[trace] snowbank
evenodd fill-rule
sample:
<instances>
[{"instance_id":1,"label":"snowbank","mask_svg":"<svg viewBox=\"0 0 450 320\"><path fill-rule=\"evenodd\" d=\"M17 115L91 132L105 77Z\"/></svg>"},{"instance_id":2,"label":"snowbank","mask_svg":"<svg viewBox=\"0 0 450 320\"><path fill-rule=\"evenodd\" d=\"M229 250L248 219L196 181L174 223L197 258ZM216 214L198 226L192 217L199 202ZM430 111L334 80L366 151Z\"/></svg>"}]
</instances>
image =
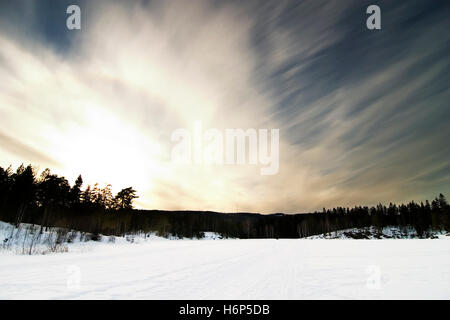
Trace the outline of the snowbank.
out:
<instances>
[{"instance_id":1,"label":"snowbank","mask_svg":"<svg viewBox=\"0 0 450 320\"><path fill-rule=\"evenodd\" d=\"M336 231L325 234L316 235L305 238L306 239L416 239L420 238L416 230L412 227L402 228L395 226L387 226L378 231L375 227L361 228L354 228ZM443 230L427 230L424 234L424 238L439 239L450 239L450 234Z\"/></svg>"},{"instance_id":2,"label":"snowbank","mask_svg":"<svg viewBox=\"0 0 450 320\"><path fill-rule=\"evenodd\" d=\"M41 228L41 226L22 223L18 228L11 224L0 221L0 254L24 254L28 255L39 254L45 254L69 252L83 252L114 245L123 245L147 243L156 241L179 240L218 240L223 239L219 234L212 232L204 232L203 238L185 239L187 238L180 239L177 237L169 235L167 238L158 236L154 233L142 233L130 234L122 237L97 235L59 228Z\"/></svg>"}]
</instances>

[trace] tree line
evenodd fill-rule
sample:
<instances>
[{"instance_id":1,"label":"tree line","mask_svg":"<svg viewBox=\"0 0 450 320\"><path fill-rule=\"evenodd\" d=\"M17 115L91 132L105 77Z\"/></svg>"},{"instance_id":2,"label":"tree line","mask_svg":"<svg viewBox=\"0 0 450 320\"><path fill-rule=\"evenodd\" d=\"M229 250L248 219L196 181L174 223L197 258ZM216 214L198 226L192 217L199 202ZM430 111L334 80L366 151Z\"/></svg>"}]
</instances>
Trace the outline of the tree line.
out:
<instances>
[{"instance_id":1,"label":"tree line","mask_svg":"<svg viewBox=\"0 0 450 320\"><path fill-rule=\"evenodd\" d=\"M115 212L131 210L133 206L133 200L137 198L136 191L131 187L126 188L113 195L110 183L101 189L98 184L82 189L83 181L81 174L71 186L67 179L51 172L48 168L44 170L38 176L38 170L31 165L26 166L22 164L14 172L11 166L6 169L0 167L0 219L18 225L23 222L48 226L57 226L97 233L102 232L103 216Z\"/></svg>"},{"instance_id":2,"label":"tree line","mask_svg":"<svg viewBox=\"0 0 450 320\"><path fill-rule=\"evenodd\" d=\"M101 189L97 184L83 188L83 181L81 174L71 186L67 179L54 174L47 168L40 175L35 167L21 165L14 172L11 167L5 169L0 167L0 220L16 224L29 223L47 227L61 227L99 235L122 235L140 232L154 232L161 236L194 237L201 237L203 232L210 231L218 233L224 237L243 238L299 238L328 233L344 229L373 227L379 230L388 226L396 226L402 228L414 228L419 237L429 237L433 230L443 230L450 231L450 208L444 195L441 194L433 200L419 203L412 201L407 204L396 205L391 203L387 206L380 204L374 207L358 206L351 208L338 207L318 212L295 214L272 214L228 213L185 211L141 210L133 209L133 200L137 198L137 192L131 187L126 188L113 195L111 184Z\"/></svg>"}]
</instances>

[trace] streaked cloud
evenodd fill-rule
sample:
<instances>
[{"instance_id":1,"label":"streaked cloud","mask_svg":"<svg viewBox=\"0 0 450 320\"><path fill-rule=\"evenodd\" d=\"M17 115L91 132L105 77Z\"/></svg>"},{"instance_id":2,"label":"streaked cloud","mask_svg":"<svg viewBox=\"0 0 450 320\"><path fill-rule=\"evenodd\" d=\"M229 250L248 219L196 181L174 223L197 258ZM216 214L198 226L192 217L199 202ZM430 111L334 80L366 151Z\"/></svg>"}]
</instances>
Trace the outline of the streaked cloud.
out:
<instances>
[{"instance_id":1,"label":"streaked cloud","mask_svg":"<svg viewBox=\"0 0 450 320\"><path fill-rule=\"evenodd\" d=\"M139 205L146 208L218 210L223 211L298 212L333 206L430 198L438 192L450 192L449 148L446 139L450 136L449 56L448 17L443 9L448 7L445 2L410 1L402 3L381 2L383 29L375 33L365 29L365 9L370 3L366 1L277 1L272 2L158 1L115 2L108 1L80 2L83 16L82 31L71 33L64 28L65 9L59 17L57 8L18 1L16 6L31 20L15 30L16 20L3 21L0 33L0 82L1 165L33 162L41 167L49 165L72 180L81 172L89 182L111 183L117 189L133 185L140 193ZM201 166L177 167L170 164L171 132L180 127L191 128L195 120L201 120L205 128L280 128L280 172L274 176L260 176L258 166ZM43 15L55 17L53 25L40 28Z\"/></svg>"}]
</instances>

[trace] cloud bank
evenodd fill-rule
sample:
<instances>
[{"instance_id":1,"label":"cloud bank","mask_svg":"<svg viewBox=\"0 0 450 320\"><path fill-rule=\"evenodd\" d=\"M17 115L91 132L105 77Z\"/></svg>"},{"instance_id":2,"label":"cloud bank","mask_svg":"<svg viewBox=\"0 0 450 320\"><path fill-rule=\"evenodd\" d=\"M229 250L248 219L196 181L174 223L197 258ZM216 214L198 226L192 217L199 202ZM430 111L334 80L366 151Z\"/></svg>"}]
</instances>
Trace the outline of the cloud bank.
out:
<instances>
[{"instance_id":1,"label":"cloud bank","mask_svg":"<svg viewBox=\"0 0 450 320\"><path fill-rule=\"evenodd\" d=\"M82 2L82 30L74 32L65 30L65 4L60 4L63 12L31 2L18 1L21 11L29 17L27 25L15 28L13 19L1 23L9 28L0 28L0 155L1 165L33 162L42 168L49 167L73 180L81 172L89 183L110 183L117 189L133 185L139 192L138 206L145 208L273 212L302 212L330 206L422 199L450 190L449 104L449 36L444 32L449 26L445 2L410 1L402 4L382 3L382 30L371 32L365 28L365 9L370 3L359 1L340 3L332 1L238 2L186 1ZM205 128L280 128L280 169L276 176L260 176L258 166L175 166L170 162L171 133L178 128L191 128L198 119ZM41 28L43 16L55 17L53 25Z\"/></svg>"}]
</instances>

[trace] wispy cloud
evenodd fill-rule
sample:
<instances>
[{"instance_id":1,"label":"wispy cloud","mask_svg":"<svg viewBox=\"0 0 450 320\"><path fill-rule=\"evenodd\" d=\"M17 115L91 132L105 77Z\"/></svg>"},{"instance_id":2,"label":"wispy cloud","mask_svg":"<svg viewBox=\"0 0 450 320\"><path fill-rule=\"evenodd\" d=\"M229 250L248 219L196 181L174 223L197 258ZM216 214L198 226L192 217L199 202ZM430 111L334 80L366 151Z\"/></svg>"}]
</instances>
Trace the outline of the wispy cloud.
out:
<instances>
[{"instance_id":1,"label":"wispy cloud","mask_svg":"<svg viewBox=\"0 0 450 320\"><path fill-rule=\"evenodd\" d=\"M126 2L81 2L83 17L82 30L70 34L62 24L60 33L35 28L36 21L23 31L3 27L0 32L0 120L2 126L0 158L3 165L32 161L41 166L60 164L59 172L73 179L81 172L92 182L112 183L117 189L133 184L140 192L139 205L146 208L219 210L224 211L298 212L329 206L426 198L437 192L450 190L448 135L449 102L449 36L440 30L448 30L449 23L440 2L411 1L406 4L380 3L383 10L383 30L372 33L365 28L365 1L305 1L249 2L178 1ZM180 127L191 128L195 120L201 120L205 128L280 128L280 172L274 176L260 176L256 166L173 166L170 162L171 132ZM38 17L49 8L40 6L28 12Z\"/></svg>"}]
</instances>

